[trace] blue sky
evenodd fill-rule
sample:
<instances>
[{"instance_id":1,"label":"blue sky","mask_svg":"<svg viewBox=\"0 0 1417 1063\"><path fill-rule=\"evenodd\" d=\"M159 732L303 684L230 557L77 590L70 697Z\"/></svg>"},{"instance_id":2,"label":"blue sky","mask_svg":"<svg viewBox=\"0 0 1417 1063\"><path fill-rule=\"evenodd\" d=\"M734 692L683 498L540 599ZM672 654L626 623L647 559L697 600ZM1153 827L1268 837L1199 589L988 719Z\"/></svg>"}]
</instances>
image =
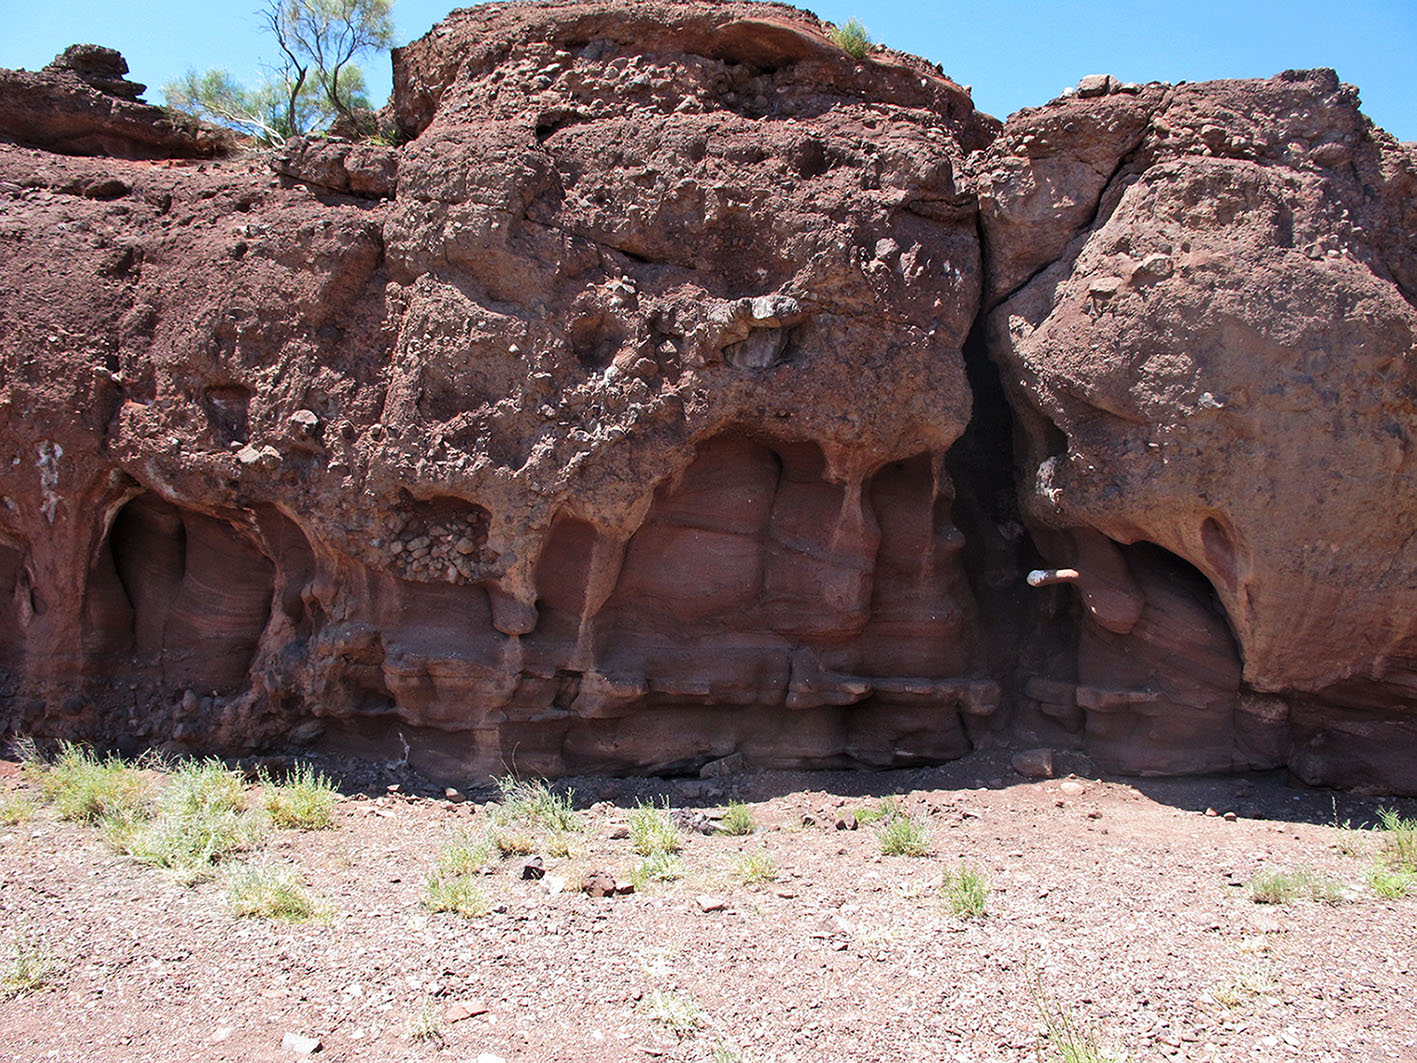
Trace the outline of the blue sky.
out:
<instances>
[{"instance_id":1,"label":"blue sky","mask_svg":"<svg viewBox=\"0 0 1417 1063\"><path fill-rule=\"evenodd\" d=\"M1328 0L1133 0L1129 4L1094 0L950 0L946 2L908 2L904 0L818 0L809 6L821 17L838 22L859 16L877 41L936 60L959 83L972 85L977 106L1002 118L1020 107L1043 103L1086 73L1109 72L1124 80L1196 81L1222 77L1268 76L1293 67L1330 66L1361 89L1366 113L1400 139L1417 141L1417 0L1357 0L1337 5ZM70 42L85 41L117 47L128 58L132 78L151 86L147 98L160 103L160 86L190 68L224 67L242 79L257 79L262 59L274 52L253 12L259 0L236 0L227 4L181 0L0 0L0 66L37 69ZM447 0L395 0L395 18L400 44L422 35L453 5ZM389 63L386 54L365 63L372 97L381 102L389 92Z\"/></svg>"}]
</instances>

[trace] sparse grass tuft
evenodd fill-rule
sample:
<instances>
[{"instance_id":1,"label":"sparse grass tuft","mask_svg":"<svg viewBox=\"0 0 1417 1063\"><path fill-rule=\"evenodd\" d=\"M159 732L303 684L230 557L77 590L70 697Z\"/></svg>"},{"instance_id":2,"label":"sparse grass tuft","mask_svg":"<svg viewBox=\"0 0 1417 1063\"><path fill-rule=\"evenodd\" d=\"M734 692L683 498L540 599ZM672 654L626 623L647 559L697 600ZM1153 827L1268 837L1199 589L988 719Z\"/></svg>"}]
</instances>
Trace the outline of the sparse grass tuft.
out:
<instances>
[{"instance_id":1,"label":"sparse grass tuft","mask_svg":"<svg viewBox=\"0 0 1417 1063\"><path fill-rule=\"evenodd\" d=\"M1224 1007L1234 1009L1260 997L1278 996L1280 988L1279 982L1271 972L1259 966L1250 966L1236 970L1231 980L1212 991L1213 998Z\"/></svg>"},{"instance_id":2,"label":"sparse grass tuft","mask_svg":"<svg viewBox=\"0 0 1417 1063\"><path fill-rule=\"evenodd\" d=\"M1302 867L1292 871L1277 870L1260 872L1248 883L1252 901L1262 904L1284 904L1301 897L1329 904L1339 903L1344 897L1341 885L1327 876L1308 867Z\"/></svg>"},{"instance_id":3,"label":"sparse grass tuft","mask_svg":"<svg viewBox=\"0 0 1417 1063\"><path fill-rule=\"evenodd\" d=\"M706 1025L706 1018L696 1002L689 996L656 989L644 997L639 1006L640 1010L647 1018L664 1026L681 1038L685 1037Z\"/></svg>"},{"instance_id":4,"label":"sparse grass tuft","mask_svg":"<svg viewBox=\"0 0 1417 1063\"><path fill-rule=\"evenodd\" d=\"M581 821L573 806L574 791L559 792L550 788L545 782L521 780L512 775L496 780L503 796L497 815L498 820L507 824L519 824L531 829L562 833L578 832L581 828Z\"/></svg>"},{"instance_id":5,"label":"sparse grass tuft","mask_svg":"<svg viewBox=\"0 0 1417 1063\"><path fill-rule=\"evenodd\" d=\"M409 1023L408 1036L412 1042L441 1046L445 1040L441 1020L437 1006L431 998L424 998L418 1011Z\"/></svg>"},{"instance_id":6,"label":"sparse grass tuft","mask_svg":"<svg viewBox=\"0 0 1417 1063\"><path fill-rule=\"evenodd\" d=\"M718 829L720 833L735 836L742 836L750 834L755 830L755 822L752 812L745 803L737 801L730 801L724 816Z\"/></svg>"},{"instance_id":7,"label":"sparse grass tuft","mask_svg":"<svg viewBox=\"0 0 1417 1063\"><path fill-rule=\"evenodd\" d=\"M535 850L535 838L530 832L522 828L514 826L494 824L488 829L488 839L502 856L522 856L529 855Z\"/></svg>"},{"instance_id":8,"label":"sparse grass tuft","mask_svg":"<svg viewBox=\"0 0 1417 1063\"><path fill-rule=\"evenodd\" d=\"M929 835L906 814L898 813L889 819L879 833L881 851L883 855L894 856L924 857L930 852Z\"/></svg>"},{"instance_id":9,"label":"sparse grass tuft","mask_svg":"<svg viewBox=\"0 0 1417 1063\"><path fill-rule=\"evenodd\" d=\"M1042 989L1041 985L1035 985L1033 993L1046 1032L1036 1045L1036 1056L1039 1063L1056 1059L1063 1063L1116 1063L1126 1057L1104 1048L1097 1031L1077 1020L1066 1007L1049 997Z\"/></svg>"},{"instance_id":10,"label":"sparse grass tuft","mask_svg":"<svg viewBox=\"0 0 1417 1063\"><path fill-rule=\"evenodd\" d=\"M1380 809L1378 833L1380 847L1379 858L1394 870L1417 874L1417 818L1403 818L1396 809Z\"/></svg>"},{"instance_id":11,"label":"sparse grass tuft","mask_svg":"<svg viewBox=\"0 0 1417 1063\"><path fill-rule=\"evenodd\" d=\"M309 764L301 763L296 766L283 783L278 784L264 775L261 779L264 807L273 824L279 828L309 831L331 829L334 825L333 809L338 797L334 784L329 778Z\"/></svg>"},{"instance_id":12,"label":"sparse grass tuft","mask_svg":"<svg viewBox=\"0 0 1417 1063\"><path fill-rule=\"evenodd\" d=\"M856 59L863 59L874 46L866 27L854 16L841 26L831 26L827 32L827 36L833 43Z\"/></svg>"},{"instance_id":13,"label":"sparse grass tuft","mask_svg":"<svg viewBox=\"0 0 1417 1063\"><path fill-rule=\"evenodd\" d=\"M66 742L55 759L38 769L41 789L45 799L53 804L61 818L83 822L94 822L111 815L130 815L147 805L151 787L149 781L142 773L112 755L101 758L88 748Z\"/></svg>"},{"instance_id":14,"label":"sparse grass tuft","mask_svg":"<svg viewBox=\"0 0 1417 1063\"><path fill-rule=\"evenodd\" d=\"M1417 891L1417 874L1405 871L1395 871L1378 864L1369 869L1368 876L1369 883L1374 892L1385 899L1397 900Z\"/></svg>"},{"instance_id":15,"label":"sparse grass tuft","mask_svg":"<svg viewBox=\"0 0 1417 1063\"><path fill-rule=\"evenodd\" d=\"M424 904L432 912L452 912L467 918L481 918L491 911L492 905L486 893L471 873L436 873L428 879Z\"/></svg>"},{"instance_id":16,"label":"sparse grass tuft","mask_svg":"<svg viewBox=\"0 0 1417 1063\"><path fill-rule=\"evenodd\" d=\"M882 799L875 805L853 810L853 814L859 825L868 826L895 817L900 813L894 797L887 797Z\"/></svg>"},{"instance_id":17,"label":"sparse grass tuft","mask_svg":"<svg viewBox=\"0 0 1417 1063\"><path fill-rule=\"evenodd\" d=\"M771 855L764 848L757 851L739 854L732 862L731 869L734 876L745 885L761 884L773 881L777 874L777 866Z\"/></svg>"},{"instance_id":18,"label":"sparse grass tuft","mask_svg":"<svg viewBox=\"0 0 1417 1063\"><path fill-rule=\"evenodd\" d=\"M327 918L327 911L301 882L299 874L293 869L281 869L264 864L245 866L233 872L229 884L229 899L233 913L239 917L256 917L296 923Z\"/></svg>"},{"instance_id":19,"label":"sparse grass tuft","mask_svg":"<svg viewBox=\"0 0 1417 1063\"><path fill-rule=\"evenodd\" d=\"M466 832L460 832L453 841L445 845L439 857L439 873L451 875L470 875L478 872L491 861L494 846L488 837L474 841Z\"/></svg>"},{"instance_id":20,"label":"sparse grass tuft","mask_svg":"<svg viewBox=\"0 0 1417 1063\"><path fill-rule=\"evenodd\" d=\"M987 913L987 901L990 889L987 878L979 871L967 865L961 865L957 872L945 871L940 893L955 917L965 919L983 918Z\"/></svg>"},{"instance_id":21,"label":"sparse grass tuft","mask_svg":"<svg viewBox=\"0 0 1417 1063\"><path fill-rule=\"evenodd\" d=\"M244 780L215 759L185 762L176 768L151 807L108 813L100 822L108 844L144 863L174 870L189 884L210 875L212 866L225 857L254 846L260 839L260 824L248 807Z\"/></svg>"},{"instance_id":22,"label":"sparse grass tuft","mask_svg":"<svg viewBox=\"0 0 1417 1063\"><path fill-rule=\"evenodd\" d=\"M0 825L9 826L16 826L28 823L38 811L38 805L32 798L23 794L9 794L0 800Z\"/></svg>"},{"instance_id":23,"label":"sparse grass tuft","mask_svg":"<svg viewBox=\"0 0 1417 1063\"><path fill-rule=\"evenodd\" d=\"M645 856L663 853L676 853L682 848L681 836L669 813L667 805L662 807L651 804L640 803L629 815L629 830L634 851Z\"/></svg>"},{"instance_id":24,"label":"sparse grass tuft","mask_svg":"<svg viewBox=\"0 0 1417 1063\"><path fill-rule=\"evenodd\" d=\"M23 933L17 935L0 970L0 999L21 996L34 991L49 983L54 968L41 945L33 943Z\"/></svg>"},{"instance_id":25,"label":"sparse grass tuft","mask_svg":"<svg viewBox=\"0 0 1417 1063\"><path fill-rule=\"evenodd\" d=\"M675 853L660 851L646 855L632 871L629 877L638 889L642 889L646 883L653 881L663 882L674 881L682 877L684 872L683 859Z\"/></svg>"}]
</instances>

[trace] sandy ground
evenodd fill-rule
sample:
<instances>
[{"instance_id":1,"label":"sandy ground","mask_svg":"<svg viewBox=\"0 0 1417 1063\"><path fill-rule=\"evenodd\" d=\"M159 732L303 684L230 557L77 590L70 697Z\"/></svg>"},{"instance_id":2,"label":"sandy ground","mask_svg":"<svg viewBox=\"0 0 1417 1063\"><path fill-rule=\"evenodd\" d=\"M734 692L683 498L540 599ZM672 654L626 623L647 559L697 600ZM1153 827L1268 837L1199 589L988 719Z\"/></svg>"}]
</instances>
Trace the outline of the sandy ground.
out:
<instances>
[{"instance_id":1,"label":"sandy ground","mask_svg":"<svg viewBox=\"0 0 1417 1063\"><path fill-rule=\"evenodd\" d=\"M42 952L50 970L46 985L0 1002L0 1059L299 1061L287 1033L319 1041L317 1059L501 1061L1018 1061L1052 1057L1045 1012L1095 1034L1101 1047L1135 1060L1417 1061L1417 899L1382 900L1366 884L1376 837L1337 830L1335 821L1370 822L1383 801L1291 787L1281 775L1172 780L1020 779L1001 754L979 754L943 768L891 773L752 774L711 781L572 779L584 825L564 857L542 854L548 879L523 881L518 857L479 877L495 909L477 919L426 910L426 884L444 846L462 832L476 838L491 818L485 802L451 800L417 781L348 777L333 831L270 831L259 851L239 859L295 867L329 910L325 921L293 924L232 915L225 875L191 886L111 851L94 828L61 821L46 807L28 822L0 829L0 936L7 965L19 940ZM637 801L660 798L702 824L734 798L747 802L759 829L745 837L685 832L680 880L649 883L628 896L590 897L576 888L591 869L625 879L639 862L623 829ZM882 856L877 825L838 830L838 820L889 795L930 834L929 856ZM1258 905L1246 885L1259 871L1308 868L1339 886L1340 900ZM941 897L942 878L967 864L990 883L984 918L957 918ZM770 856L776 879L744 886L732 870L741 853ZM29 789L12 761L0 765L6 794Z\"/></svg>"}]
</instances>

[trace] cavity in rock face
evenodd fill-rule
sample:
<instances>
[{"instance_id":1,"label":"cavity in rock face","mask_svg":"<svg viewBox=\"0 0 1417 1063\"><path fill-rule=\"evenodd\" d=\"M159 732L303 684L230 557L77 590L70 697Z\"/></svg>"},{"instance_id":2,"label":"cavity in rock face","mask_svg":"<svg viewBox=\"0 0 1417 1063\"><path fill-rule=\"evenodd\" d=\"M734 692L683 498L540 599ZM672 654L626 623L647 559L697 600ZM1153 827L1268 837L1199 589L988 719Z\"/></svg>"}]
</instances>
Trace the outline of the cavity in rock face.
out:
<instances>
[{"instance_id":1,"label":"cavity in rock face","mask_svg":"<svg viewBox=\"0 0 1417 1063\"><path fill-rule=\"evenodd\" d=\"M659 2L609 8L561 0L464 9L394 57L399 147L292 141L258 174L243 160L182 169L122 162L153 139L13 140L110 156L86 160L0 144L1 321L0 702L8 730L225 753L302 742L408 763L453 782L494 772L687 771L736 752L754 766L913 765L960 756L983 736L1084 749L1104 768L1147 773L1289 766L1308 780L1411 790L1414 583L1406 428L1412 414L1414 158L1359 115L1354 94L1324 71L1175 88L1090 79L1083 92L1000 124L973 110L968 94L921 60L880 49L859 63L831 44L816 19L779 4ZM123 72L99 49L50 74L87 99Z\"/></svg>"}]
</instances>

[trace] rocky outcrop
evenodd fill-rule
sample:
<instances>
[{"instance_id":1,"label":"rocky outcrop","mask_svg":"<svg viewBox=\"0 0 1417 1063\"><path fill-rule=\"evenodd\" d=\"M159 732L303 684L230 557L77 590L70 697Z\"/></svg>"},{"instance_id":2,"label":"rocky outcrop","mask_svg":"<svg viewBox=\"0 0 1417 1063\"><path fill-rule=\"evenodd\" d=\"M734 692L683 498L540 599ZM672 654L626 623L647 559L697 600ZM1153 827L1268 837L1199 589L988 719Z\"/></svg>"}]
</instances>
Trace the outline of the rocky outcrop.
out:
<instances>
[{"instance_id":1,"label":"rocky outcrop","mask_svg":"<svg viewBox=\"0 0 1417 1063\"><path fill-rule=\"evenodd\" d=\"M1355 93L1329 71L1290 72L1265 82L1219 82L1063 101L1016 117L978 165L995 304L988 317L988 344L1010 387L1021 430L1018 471L1023 507L1045 558L1078 568L1082 624L1076 658L1057 667L1076 688L1090 739L1111 762L1136 770L1198 770L1287 763L1309 780L1410 788L1416 733L1411 706L1417 663L1417 554L1411 531L1413 392L1417 337L1414 230L1417 158L1362 118ZM1107 609L1088 601L1095 584L1124 587L1139 608ZM1046 240L1036 234L1052 203L1060 223Z\"/></svg>"},{"instance_id":2,"label":"rocky outcrop","mask_svg":"<svg viewBox=\"0 0 1417 1063\"><path fill-rule=\"evenodd\" d=\"M227 152L230 140L219 131L177 123L162 109L139 101L146 86L127 80L128 64L117 51L94 45L73 45L37 74L21 70L0 70L0 141L73 155L102 156L130 159L204 158Z\"/></svg>"},{"instance_id":3,"label":"rocky outcrop","mask_svg":"<svg viewBox=\"0 0 1417 1063\"><path fill-rule=\"evenodd\" d=\"M499 771L685 771L734 753L750 765L904 765L956 757L984 736L1087 749L1104 767L1164 773L1288 764L1310 780L1410 790L1411 584L1404 512L1413 328L1412 156L1362 119L1354 94L1325 72L1176 88L1088 78L1075 96L998 124L929 63L883 49L852 60L812 17L779 4L551 3L468 8L394 56L399 148L295 140L261 167L245 160L181 169L0 147L0 237L9 252L0 293L0 390L9 460L0 470L0 575L12 606L0 619L8 729L204 751L306 741L398 758L450 779Z\"/></svg>"}]
</instances>

